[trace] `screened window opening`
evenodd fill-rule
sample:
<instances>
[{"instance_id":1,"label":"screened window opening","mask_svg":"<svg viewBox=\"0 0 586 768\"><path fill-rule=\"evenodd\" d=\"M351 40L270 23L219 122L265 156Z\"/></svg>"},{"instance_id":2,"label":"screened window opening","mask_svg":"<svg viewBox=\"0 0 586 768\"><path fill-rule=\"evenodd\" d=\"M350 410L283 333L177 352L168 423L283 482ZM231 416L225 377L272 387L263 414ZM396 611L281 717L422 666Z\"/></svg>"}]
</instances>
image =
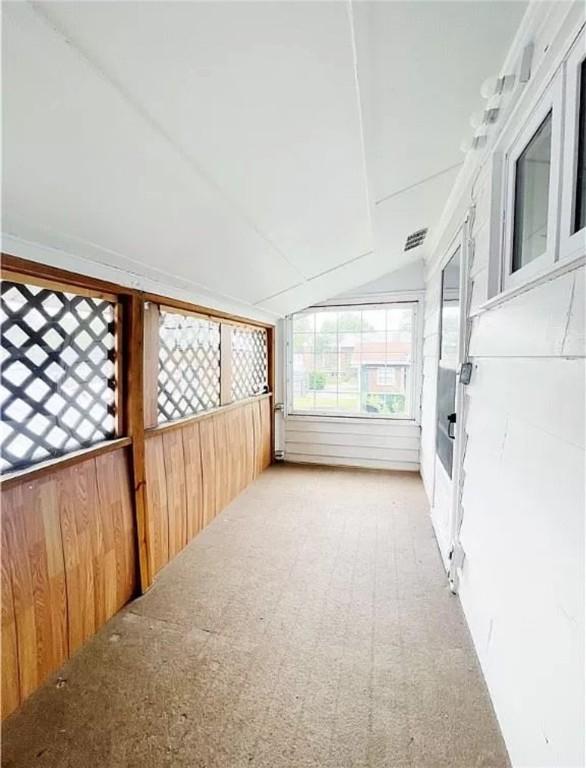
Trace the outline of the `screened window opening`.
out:
<instances>
[{"instance_id":1,"label":"screened window opening","mask_svg":"<svg viewBox=\"0 0 586 768\"><path fill-rule=\"evenodd\" d=\"M586 227L586 58L580 66L579 75L579 100L578 133L577 172L576 185L575 209L574 216L574 233Z\"/></svg>"},{"instance_id":2,"label":"screened window opening","mask_svg":"<svg viewBox=\"0 0 586 768\"><path fill-rule=\"evenodd\" d=\"M159 341L158 410L159 423L188 416L220 406L220 323L191 315L160 310Z\"/></svg>"},{"instance_id":3,"label":"screened window opening","mask_svg":"<svg viewBox=\"0 0 586 768\"><path fill-rule=\"evenodd\" d=\"M0 471L4 472L23 468L116 437L115 400L116 382L115 303L104 299L3 280L0 285L0 321L2 325L2 339L0 381L1 424L0 443Z\"/></svg>"},{"instance_id":4,"label":"screened window opening","mask_svg":"<svg viewBox=\"0 0 586 768\"><path fill-rule=\"evenodd\" d=\"M513 241L512 268L513 273L543 254L547 249L549 193L550 183L552 128L552 113L550 112L531 139L517 160L515 170Z\"/></svg>"},{"instance_id":5,"label":"screened window opening","mask_svg":"<svg viewBox=\"0 0 586 768\"><path fill-rule=\"evenodd\" d=\"M231 334L231 346L232 362L231 366L232 380L232 400L239 400L268 392L268 361L267 332L263 329L251 329L232 325Z\"/></svg>"},{"instance_id":6,"label":"screened window opening","mask_svg":"<svg viewBox=\"0 0 586 768\"><path fill-rule=\"evenodd\" d=\"M291 362L290 379L292 398L292 412L396 418L410 418L412 413L413 353L414 346L415 310L413 305L395 304L372 307L356 307L300 313L292 317Z\"/></svg>"}]
</instances>

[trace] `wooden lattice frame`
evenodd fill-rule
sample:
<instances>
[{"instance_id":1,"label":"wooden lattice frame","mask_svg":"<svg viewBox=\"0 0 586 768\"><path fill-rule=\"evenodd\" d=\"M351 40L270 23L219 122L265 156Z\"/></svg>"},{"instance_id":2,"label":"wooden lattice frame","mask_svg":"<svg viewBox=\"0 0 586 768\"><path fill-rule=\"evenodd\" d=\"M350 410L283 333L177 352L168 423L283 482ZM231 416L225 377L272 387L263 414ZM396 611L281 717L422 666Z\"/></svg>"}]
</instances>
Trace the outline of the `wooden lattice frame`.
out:
<instances>
[{"instance_id":1,"label":"wooden lattice frame","mask_svg":"<svg viewBox=\"0 0 586 768\"><path fill-rule=\"evenodd\" d=\"M2 322L2 360L0 374L0 393L2 428L0 444L2 471L9 471L32 465L113 438L116 434L116 304L103 297L58 290L31 284L3 280L0 289L0 318Z\"/></svg>"},{"instance_id":2,"label":"wooden lattice frame","mask_svg":"<svg viewBox=\"0 0 586 768\"><path fill-rule=\"evenodd\" d=\"M195 316L161 309L159 333L158 412L158 422L163 422L185 417L220 406L220 324L212 320Z\"/></svg>"},{"instance_id":3,"label":"wooden lattice frame","mask_svg":"<svg viewBox=\"0 0 586 768\"><path fill-rule=\"evenodd\" d=\"M267 333L266 329L248 328L241 326L233 326L231 335L232 371L232 396L234 400L239 400L254 396L268 391L268 346Z\"/></svg>"}]
</instances>

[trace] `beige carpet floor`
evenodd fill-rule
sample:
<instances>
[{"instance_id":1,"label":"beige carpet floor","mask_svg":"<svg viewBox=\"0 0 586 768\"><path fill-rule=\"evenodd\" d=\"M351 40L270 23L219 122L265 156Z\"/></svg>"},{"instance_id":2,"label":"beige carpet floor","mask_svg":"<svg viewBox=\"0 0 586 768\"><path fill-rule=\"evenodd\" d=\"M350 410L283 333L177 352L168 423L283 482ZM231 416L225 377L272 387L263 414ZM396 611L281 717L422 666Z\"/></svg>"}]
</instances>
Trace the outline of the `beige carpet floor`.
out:
<instances>
[{"instance_id":1,"label":"beige carpet floor","mask_svg":"<svg viewBox=\"0 0 586 768\"><path fill-rule=\"evenodd\" d=\"M126 607L52 679L3 725L2 765L8 768L43 766L82 768L219 767L314 768L503 768L510 765L457 598L450 595L429 520L425 495L418 475L290 466L270 468L225 510L159 577L149 593Z\"/></svg>"}]
</instances>

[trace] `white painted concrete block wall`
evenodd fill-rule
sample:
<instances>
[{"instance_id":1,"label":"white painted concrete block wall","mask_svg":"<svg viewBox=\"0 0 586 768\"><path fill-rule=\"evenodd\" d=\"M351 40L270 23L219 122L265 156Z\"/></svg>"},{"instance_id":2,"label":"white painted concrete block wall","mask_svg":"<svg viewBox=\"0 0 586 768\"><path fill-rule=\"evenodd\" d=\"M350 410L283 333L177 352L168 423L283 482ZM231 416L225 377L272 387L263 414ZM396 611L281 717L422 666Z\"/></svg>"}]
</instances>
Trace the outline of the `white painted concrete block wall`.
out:
<instances>
[{"instance_id":1,"label":"white painted concrete block wall","mask_svg":"<svg viewBox=\"0 0 586 768\"><path fill-rule=\"evenodd\" d=\"M461 540L466 554L459 591L462 603L514 767L521 768L584 766L584 669L585 363L584 301L586 278L583 262L575 262L573 269L487 310L482 307L487 298L490 232L490 165L486 165L472 188L463 189L459 213L439 239L441 245L430 261L426 292L422 418L421 471L433 510L432 515L440 544L447 542L447 515L444 483L435 462L435 412L440 282L438 263L472 199L476 205L472 228L471 307L472 322L469 356L475 365L471 384L467 387L464 414L467 439L463 470ZM540 42L549 31L542 26Z\"/></svg>"}]
</instances>

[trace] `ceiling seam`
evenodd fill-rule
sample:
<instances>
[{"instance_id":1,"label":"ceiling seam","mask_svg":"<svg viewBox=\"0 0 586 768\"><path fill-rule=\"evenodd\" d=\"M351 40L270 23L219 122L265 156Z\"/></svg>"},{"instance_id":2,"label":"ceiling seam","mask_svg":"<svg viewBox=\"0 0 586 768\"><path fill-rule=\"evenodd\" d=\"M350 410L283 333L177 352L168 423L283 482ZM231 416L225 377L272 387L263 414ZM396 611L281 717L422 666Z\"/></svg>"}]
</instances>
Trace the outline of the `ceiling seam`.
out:
<instances>
[{"instance_id":1,"label":"ceiling seam","mask_svg":"<svg viewBox=\"0 0 586 768\"><path fill-rule=\"evenodd\" d=\"M139 103L135 100L122 84L104 70L100 63L79 44L67 31L60 22L56 21L46 9L46 5L35 0L31 0L30 5L34 12L82 58L98 76L114 88L128 105L157 133L164 139L183 160L206 184L217 192L220 196L255 233L278 255L305 280L306 276L298 266L292 262L284 252L266 235L240 206L224 191L222 187L201 168L195 159L174 140L160 123Z\"/></svg>"},{"instance_id":2,"label":"ceiling seam","mask_svg":"<svg viewBox=\"0 0 586 768\"><path fill-rule=\"evenodd\" d=\"M321 272L307 279L303 282L293 285L278 292L262 299L254 303L254 307L260 305L264 302L271 300L290 291L307 284L319 278L343 268L368 256L372 255L375 252L372 250L350 259L342 263Z\"/></svg>"},{"instance_id":3,"label":"ceiling seam","mask_svg":"<svg viewBox=\"0 0 586 768\"><path fill-rule=\"evenodd\" d=\"M464 165L464 161L460 161L441 170L414 183L393 192L375 201L375 206L400 195L412 189L422 185Z\"/></svg>"},{"instance_id":4,"label":"ceiling seam","mask_svg":"<svg viewBox=\"0 0 586 768\"><path fill-rule=\"evenodd\" d=\"M367 212L370 229L371 239L373 244L375 239L375 230L373 220L373 208L370 191L365 135L360 83L358 68L358 57L354 21L352 0L347 0L346 5L349 27L355 90L359 127L361 151L362 169L367 207Z\"/></svg>"}]
</instances>

